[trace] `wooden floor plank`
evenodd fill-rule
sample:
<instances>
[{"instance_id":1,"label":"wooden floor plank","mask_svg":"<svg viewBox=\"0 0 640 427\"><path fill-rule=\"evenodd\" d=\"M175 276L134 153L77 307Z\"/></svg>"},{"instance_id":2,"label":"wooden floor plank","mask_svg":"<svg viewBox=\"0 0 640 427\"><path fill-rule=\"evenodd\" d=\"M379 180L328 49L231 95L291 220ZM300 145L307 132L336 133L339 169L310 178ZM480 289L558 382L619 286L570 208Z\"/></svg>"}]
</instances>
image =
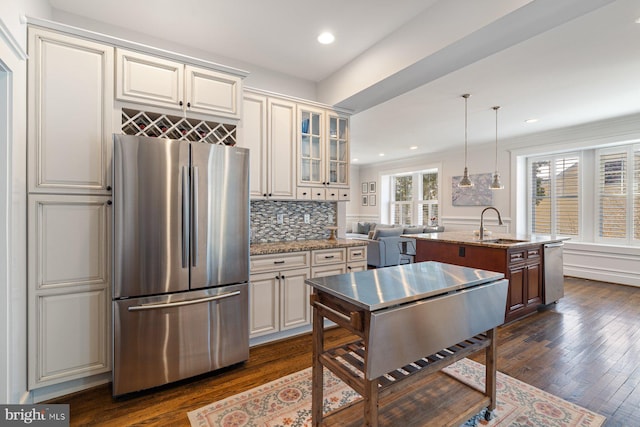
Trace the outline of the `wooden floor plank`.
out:
<instances>
[{"instance_id":1,"label":"wooden floor plank","mask_svg":"<svg viewBox=\"0 0 640 427\"><path fill-rule=\"evenodd\" d=\"M640 288L574 278L565 278L565 298L541 311L499 328L497 370L572 402L607 416L606 426L640 426ZM311 336L306 335L252 348L249 361L233 368L114 401L107 385L60 398L48 402L71 404L71 426L122 426L137 425L160 426L188 426L187 412L213 402L311 366ZM347 343L354 338L339 330L329 330L325 337L335 345ZM483 351L472 358L483 363Z\"/></svg>"}]
</instances>

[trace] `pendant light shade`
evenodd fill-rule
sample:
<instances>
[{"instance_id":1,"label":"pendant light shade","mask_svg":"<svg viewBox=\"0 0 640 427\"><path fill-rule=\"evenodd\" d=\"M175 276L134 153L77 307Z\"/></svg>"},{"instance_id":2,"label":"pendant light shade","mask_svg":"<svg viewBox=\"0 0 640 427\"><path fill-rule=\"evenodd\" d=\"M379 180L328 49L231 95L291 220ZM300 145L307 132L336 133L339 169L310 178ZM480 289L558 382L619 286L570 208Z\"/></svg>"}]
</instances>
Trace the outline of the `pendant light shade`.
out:
<instances>
[{"instance_id":1,"label":"pendant light shade","mask_svg":"<svg viewBox=\"0 0 640 427\"><path fill-rule=\"evenodd\" d=\"M500 175L497 168L498 160L498 112L499 106L494 106L493 108L495 112L496 119L495 146L495 166L493 178L492 182L490 185L490 190L495 190L504 189L504 185L500 182Z\"/></svg>"},{"instance_id":2,"label":"pendant light shade","mask_svg":"<svg viewBox=\"0 0 640 427\"><path fill-rule=\"evenodd\" d=\"M465 99L465 129L464 152L464 160L465 164L463 176L458 185L458 187L462 188L466 188L473 187L473 183L470 179L468 174L467 161L467 115L468 117L467 106L468 99L470 96L470 94L465 94L461 96Z\"/></svg>"}]
</instances>

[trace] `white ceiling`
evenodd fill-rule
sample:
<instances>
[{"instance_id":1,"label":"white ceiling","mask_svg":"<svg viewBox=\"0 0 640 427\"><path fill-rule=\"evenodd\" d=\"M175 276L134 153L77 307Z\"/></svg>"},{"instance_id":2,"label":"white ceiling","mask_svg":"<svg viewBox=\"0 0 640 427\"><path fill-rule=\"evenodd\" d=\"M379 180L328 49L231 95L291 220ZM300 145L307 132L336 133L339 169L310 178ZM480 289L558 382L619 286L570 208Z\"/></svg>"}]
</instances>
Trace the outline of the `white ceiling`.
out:
<instances>
[{"instance_id":1,"label":"white ceiling","mask_svg":"<svg viewBox=\"0 0 640 427\"><path fill-rule=\"evenodd\" d=\"M317 83L319 100L356 110L352 120L352 158L363 164L462 147L464 135L464 93L469 93L469 146L495 139L495 114L491 107L499 104L499 137L503 139L640 112L640 23L640 0L493 0L489 3L472 0L180 0L112 0L108 1L48 0L54 9L266 68ZM329 46L319 45L314 38L327 28L336 34L336 42ZM524 124L529 117L540 119L536 124ZM412 152L408 148L414 144L420 148Z\"/></svg>"}]
</instances>

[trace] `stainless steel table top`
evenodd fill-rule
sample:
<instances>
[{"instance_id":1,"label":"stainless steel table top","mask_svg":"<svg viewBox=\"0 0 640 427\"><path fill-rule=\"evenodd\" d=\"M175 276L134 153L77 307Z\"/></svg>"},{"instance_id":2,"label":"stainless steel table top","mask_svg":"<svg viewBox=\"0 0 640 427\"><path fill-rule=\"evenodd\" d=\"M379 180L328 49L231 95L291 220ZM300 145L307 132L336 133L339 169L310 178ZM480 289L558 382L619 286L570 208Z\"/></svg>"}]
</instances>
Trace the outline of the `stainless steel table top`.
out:
<instances>
[{"instance_id":1,"label":"stainless steel table top","mask_svg":"<svg viewBox=\"0 0 640 427\"><path fill-rule=\"evenodd\" d=\"M318 290L331 294L369 311L374 311L409 302L423 299L505 278L503 273L494 272L431 261L409 264L351 273L308 279L304 281Z\"/></svg>"}]
</instances>

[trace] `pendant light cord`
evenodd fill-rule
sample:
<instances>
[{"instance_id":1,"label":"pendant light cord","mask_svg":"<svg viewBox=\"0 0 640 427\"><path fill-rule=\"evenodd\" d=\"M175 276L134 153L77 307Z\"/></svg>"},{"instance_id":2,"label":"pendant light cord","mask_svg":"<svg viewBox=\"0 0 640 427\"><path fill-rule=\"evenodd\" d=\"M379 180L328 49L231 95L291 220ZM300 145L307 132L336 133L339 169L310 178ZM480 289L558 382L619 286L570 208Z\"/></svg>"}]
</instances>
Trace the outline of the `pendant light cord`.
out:
<instances>
[{"instance_id":1,"label":"pendant light cord","mask_svg":"<svg viewBox=\"0 0 640 427\"><path fill-rule=\"evenodd\" d=\"M498 112L499 106L496 106L492 108L494 109L496 114L495 121L495 150L495 172L497 172L498 154Z\"/></svg>"}]
</instances>

